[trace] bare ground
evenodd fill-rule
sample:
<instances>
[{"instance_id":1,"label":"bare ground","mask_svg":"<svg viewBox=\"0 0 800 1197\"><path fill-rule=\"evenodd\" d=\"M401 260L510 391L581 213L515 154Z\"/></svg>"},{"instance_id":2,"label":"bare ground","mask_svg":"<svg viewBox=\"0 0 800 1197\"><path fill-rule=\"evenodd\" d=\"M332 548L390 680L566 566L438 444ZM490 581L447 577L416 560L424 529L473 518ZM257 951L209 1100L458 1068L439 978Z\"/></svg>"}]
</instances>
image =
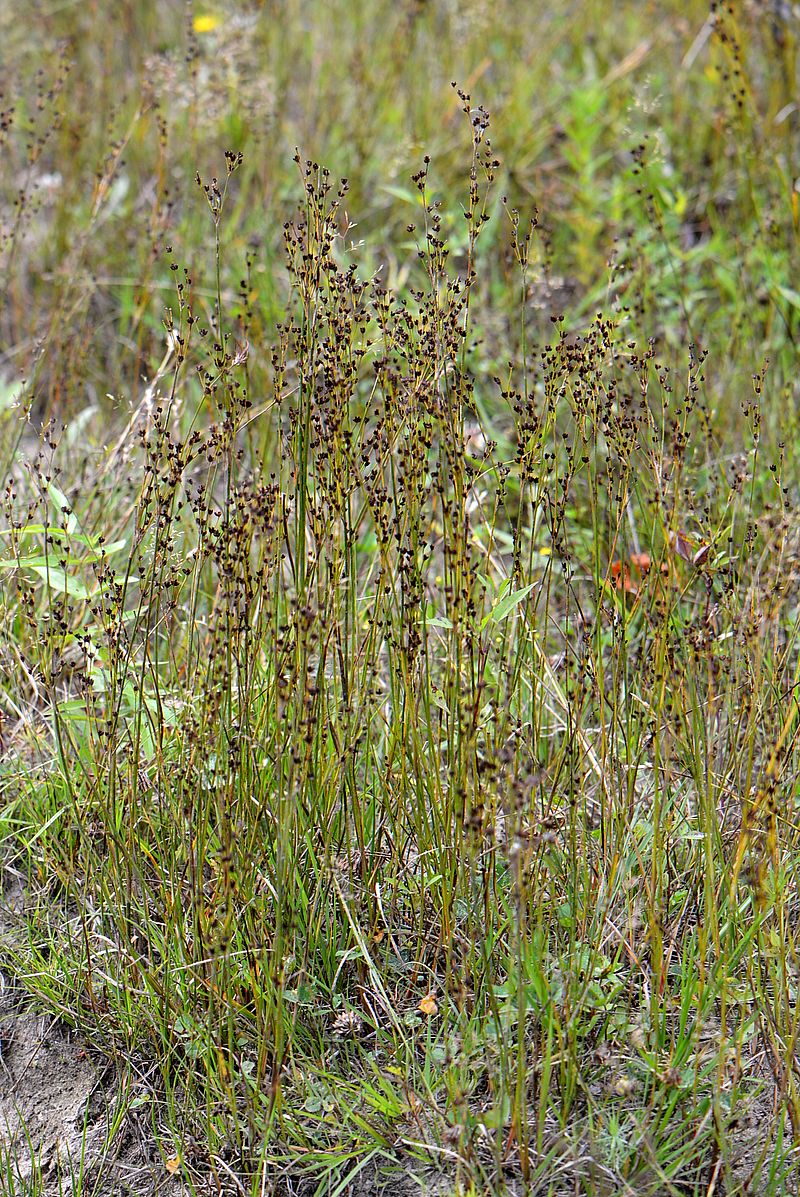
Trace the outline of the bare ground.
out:
<instances>
[{"instance_id":1,"label":"bare ground","mask_svg":"<svg viewBox=\"0 0 800 1197\"><path fill-rule=\"evenodd\" d=\"M0 1194L5 1197L141 1197L162 1192L179 1197L183 1187L165 1169L151 1136L137 1118L124 1110L113 1069L103 1065L80 1037L57 1019L31 1012L0 970ZM7 871L0 884L0 939L9 934L23 907L23 890L19 880Z\"/></svg>"}]
</instances>

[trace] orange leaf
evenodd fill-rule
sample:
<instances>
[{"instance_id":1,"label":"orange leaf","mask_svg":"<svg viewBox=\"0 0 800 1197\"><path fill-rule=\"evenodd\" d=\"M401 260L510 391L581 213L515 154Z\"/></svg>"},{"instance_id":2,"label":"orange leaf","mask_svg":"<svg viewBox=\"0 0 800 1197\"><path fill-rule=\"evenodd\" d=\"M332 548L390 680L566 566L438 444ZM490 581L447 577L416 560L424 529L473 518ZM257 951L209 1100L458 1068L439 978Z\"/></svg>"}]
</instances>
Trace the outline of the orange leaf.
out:
<instances>
[{"instance_id":1,"label":"orange leaf","mask_svg":"<svg viewBox=\"0 0 800 1197\"><path fill-rule=\"evenodd\" d=\"M632 592L634 588L631 582L629 565L624 565L620 560L616 560L611 563L610 569L610 573L614 586L618 590L623 590L627 592Z\"/></svg>"},{"instance_id":2,"label":"orange leaf","mask_svg":"<svg viewBox=\"0 0 800 1197\"><path fill-rule=\"evenodd\" d=\"M651 559L648 553L635 553L630 555L629 560L631 565L642 577L649 571L651 564Z\"/></svg>"},{"instance_id":3,"label":"orange leaf","mask_svg":"<svg viewBox=\"0 0 800 1197\"><path fill-rule=\"evenodd\" d=\"M641 552L631 554L625 563L617 559L610 564L610 576L616 590L638 596L639 590L638 583L646 578L651 568L652 561L648 553ZM665 562L660 565L660 572L664 577L669 577L669 567Z\"/></svg>"},{"instance_id":4,"label":"orange leaf","mask_svg":"<svg viewBox=\"0 0 800 1197\"><path fill-rule=\"evenodd\" d=\"M435 994L432 992L424 996L419 1003L418 1008L422 1013L429 1017L435 1015L438 1011L438 1006L436 1001Z\"/></svg>"}]
</instances>

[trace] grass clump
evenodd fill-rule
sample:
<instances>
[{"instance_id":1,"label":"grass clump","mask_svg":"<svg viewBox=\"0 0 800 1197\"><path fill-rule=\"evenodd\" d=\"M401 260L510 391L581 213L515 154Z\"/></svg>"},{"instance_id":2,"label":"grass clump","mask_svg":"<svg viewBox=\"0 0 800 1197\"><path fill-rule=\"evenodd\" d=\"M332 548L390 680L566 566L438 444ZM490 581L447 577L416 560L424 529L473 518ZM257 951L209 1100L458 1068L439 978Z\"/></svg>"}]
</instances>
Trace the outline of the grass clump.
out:
<instances>
[{"instance_id":1,"label":"grass clump","mask_svg":"<svg viewBox=\"0 0 800 1197\"><path fill-rule=\"evenodd\" d=\"M765 67L776 44L792 65L790 26L716 7L683 33L669 4L654 36L678 57L687 89L710 99L701 121L666 75L636 79L652 52L638 8L621 7L627 54L569 32L551 66L551 86L566 78L564 104L536 108L551 140L523 134L519 113L533 96L514 64L534 47L503 4L482 18L496 41L484 68L474 30L461 48L465 73L495 91L498 127L466 88L435 90L456 41L430 63L438 20L452 36L457 17L446 4L403 8L404 36L417 41L418 98L402 87L403 119L436 139L383 211L367 195L387 156L363 95L389 105L368 63L312 122L264 18L225 10L189 21L143 5L129 36L83 30L6 123L7 147L27 176L6 237L8 343L26 364L1 417L8 435L0 567L3 733L1 826L6 874L25 894L2 934L2 966L20 992L76 1029L115 1070L126 1118L146 1127L162 1179L180 1176L188 1191L317 1193L416 1185L468 1193L781 1193L795 1175L800 1112L796 1080L796 889L797 561L793 258L797 225L787 91ZM270 181L268 216L252 214L264 181L246 121L269 94L273 164L295 119L332 164L349 156L341 129L354 131L349 180L295 151L294 172ZM105 142L95 120L79 135L69 97L98 94L91 63L104 52L132 82L124 135ZM77 166L48 212L39 170L72 126ZM160 106L150 53L160 36L175 45L160 67L185 75L172 112ZM105 155L90 201L67 213L97 145ZM362 9L335 43L351 56L374 18ZM300 61L307 50L299 17L285 8L285 32ZM24 314L37 321L35 356L19 336ZM224 104L207 80L227 70L232 100ZM147 180L148 204L127 200L134 180ZM17 1174L20 1137L0 1159ZM52 14L30 36L47 48ZM215 138L226 148L208 170L204 159Z\"/></svg>"}]
</instances>

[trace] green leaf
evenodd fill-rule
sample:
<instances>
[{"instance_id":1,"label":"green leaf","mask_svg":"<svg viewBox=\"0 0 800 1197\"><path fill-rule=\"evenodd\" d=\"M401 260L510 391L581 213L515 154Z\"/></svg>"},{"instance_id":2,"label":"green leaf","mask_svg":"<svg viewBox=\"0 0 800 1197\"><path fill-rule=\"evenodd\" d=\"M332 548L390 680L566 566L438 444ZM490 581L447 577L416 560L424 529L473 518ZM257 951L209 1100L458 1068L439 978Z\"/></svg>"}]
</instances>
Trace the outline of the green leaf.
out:
<instances>
[{"instance_id":1,"label":"green leaf","mask_svg":"<svg viewBox=\"0 0 800 1197\"><path fill-rule=\"evenodd\" d=\"M48 583L53 591L64 592L72 597L82 600L89 599L90 593L84 584L77 579L68 575L61 569L54 566L28 564L27 567L32 569Z\"/></svg>"},{"instance_id":2,"label":"green leaf","mask_svg":"<svg viewBox=\"0 0 800 1197\"><path fill-rule=\"evenodd\" d=\"M24 390L24 385L20 382L0 382L0 411L8 411L19 406Z\"/></svg>"},{"instance_id":3,"label":"green leaf","mask_svg":"<svg viewBox=\"0 0 800 1197\"><path fill-rule=\"evenodd\" d=\"M419 192L414 192L409 189L390 184L382 185L381 190L395 198L408 203L416 205L420 203L420 197Z\"/></svg>"},{"instance_id":4,"label":"green leaf","mask_svg":"<svg viewBox=\"0 0 800 1197\"><path fill-rule=\"evenodd\" d=\"M0 535L21 537L36 535L46 535L54 540L69 541L85 546L91 551L79 558L73 557L69 559L71 563L88 563L122 551L127 547L127 540L121 540L104 544L99 544L99 539L82 533L71 532L58 527L32 524L18 529L0 529ZM0 563L6 567L11 567L10 558ZM16 564L24 564L26 559L20 558Z\"/></svg>"},{"instance_id":5,"label":"green leaf","mask_svg":"<svg viewBox=\"0 0 800 1197\"><path fill-rule=\"evenodd\" d=\"M782 286L778 286L777 290L783 298L787 300L793 307L800 308L800 292L790 288Z\"/></svg>"},{"instance_id":6,"label":"green leaf","mask_svg":"<svg viewBox=\"0 0 800 1197\"><path fill-rule=\"evenodd\" d=\"M55 536L66 538L67 534L62 529L56 528L48 528L44 525L38 524L30 524L20 528L10 528L0 529L0 535L13 536L40 535L47 532Z\"/></svg>"},{"instance_id":7,"label":"green leaf","mask_svg":"<svg viewBox=\"0 0 800 1197\"><path fill-rule=\"evenodd\" d=\"M48 484L48 493L53 504L60 514L67 514L67 521L66 528L68 533L73 533L78 527L78 521L66 497L54 483Z\"/></svg>"},{"instance_id":8,"label":"green leaf","mask_svg":"<svg viewBox=\"0 0 800 1197\"><path fill-rule=\"evenodd\" d=\"M498 623L507 617L527 596L534 588L537 583L532 583L515 591L503 595L483 620L481 624L481 630L489 623Z\"/></svg>"}]
</instances>

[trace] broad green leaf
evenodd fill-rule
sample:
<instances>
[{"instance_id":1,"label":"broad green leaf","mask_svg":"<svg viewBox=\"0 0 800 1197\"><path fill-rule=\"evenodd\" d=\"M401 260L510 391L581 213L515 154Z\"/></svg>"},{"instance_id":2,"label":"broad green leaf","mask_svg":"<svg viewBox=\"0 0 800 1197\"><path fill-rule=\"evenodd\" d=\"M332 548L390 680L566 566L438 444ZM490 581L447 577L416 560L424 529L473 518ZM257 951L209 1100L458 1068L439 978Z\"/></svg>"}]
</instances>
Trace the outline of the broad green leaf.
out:
<instances>
[{"instance_id":1,"label":"broad green leaf","mask_svg":"<svg viewBox=\"0 0 800 1197\"><path fill-rule=\"evenodd\" d=\"M532 583L526 586L502 596L481 623L482 630L488 622L497 623L506 618L526 597L534 588L536 584Z\"/></svg>"},{"instance_id":2,"label":"broad green leaf","mask_svg":"<svg viewBox=\"0 0 800 1197\"><path fill-rule=\"evenodd\" d=\"M419 192L414 192L409 189L390 184L386 184L382 186L381 190L395 198L411 204L416 205L420 203L420 197Z\"/></svg>"},{"instance_id":3,"label":"broad green leaf","mask_svg":"<svg viewBox=\"0 0 800 1197\"><path fill-rule=\"evenodd\" d=\"M57 559L59 564L78 565L78 566L92 563L101 560L109 553L119 552L125 546L125 542L117 542L98 552L92 552L79 557L58 555ZM10 558L0 559L0 568L8 569L40 566L47 569L50 560L47 556L40 554L23 556L16 558Z\"/></svg>"},{"instance_id":4,"label":"broad green leaf","mask_svg":"<svg viewBox=\"0 0 800 1197\"><path fill-rule=\"evenodd\" d=\"M67 513L67 521L66 528L68 533L73 533L78 527L78 521L66 497L54 483L48 483L48 493L55 507L61 515Z\"/></svg>"},{"instance_id":5,"label":"broad green leaf","mask_svg":"<svg viewBox=\"0 0 800 1197\"><path fill-rule=\"evenodd\" d=\"M787 300L793 307L800 308L800 292L788 287L778 286L777 289L783 298Z\"/></svg>"},{"instance_id":6,"label":"broad green leaf","mask_svg":"<svg viewBox=\"0 0 800 1197\"><path fill-rule=\"evenodd\" d=\"M0 382L0 411L7 411L19 406L24 390L24 384L20 382L10 382L6 383Z\"/></svg>"},{"instance_id":7,"label":"broad green leaf","mask_svg":"<svg viewBox=\"0 0 800 1197\"><path fill-rule=\"evenodd\" d=\"M67 574L61 569L57 567L31 564L27 567L32 569L46 581L54 591L64 592L72 597L83 600L88 599L90 594L84 584L77 579Z\"/></svg>"},{"instance_id":8,"label":"broad green leaf","mask_svg":"<svg viewBox=\"0 0 800 1197\"><path fill-rule=\"evenodd\" d=\"M71 533L59 527L49 527L39 524L32 524L16 529L0 529L0 535L21 537L35 535L46 535L56 540L68 541L86 546L92 552L80 558L72 558L76 562L88 562L101 559L105 556L122 551L127 546L127 540L121 540L100 545L98 538L85 534L75 532Z\"/></svg>"},{"instance_id":9,"label":"broad green leaf","mask_svg":"<svg viewBox=\"0 0 800 1197\"><path fill-rule=\"evenodd\" d=\"M0 535L11 536L41 535L47 532L55 536L66 537L67 535L65 531L59 528L48 528L44 525L38 524L32 524L19 528L10 528L0 529Z\"/></svg>"}]
</instances>

